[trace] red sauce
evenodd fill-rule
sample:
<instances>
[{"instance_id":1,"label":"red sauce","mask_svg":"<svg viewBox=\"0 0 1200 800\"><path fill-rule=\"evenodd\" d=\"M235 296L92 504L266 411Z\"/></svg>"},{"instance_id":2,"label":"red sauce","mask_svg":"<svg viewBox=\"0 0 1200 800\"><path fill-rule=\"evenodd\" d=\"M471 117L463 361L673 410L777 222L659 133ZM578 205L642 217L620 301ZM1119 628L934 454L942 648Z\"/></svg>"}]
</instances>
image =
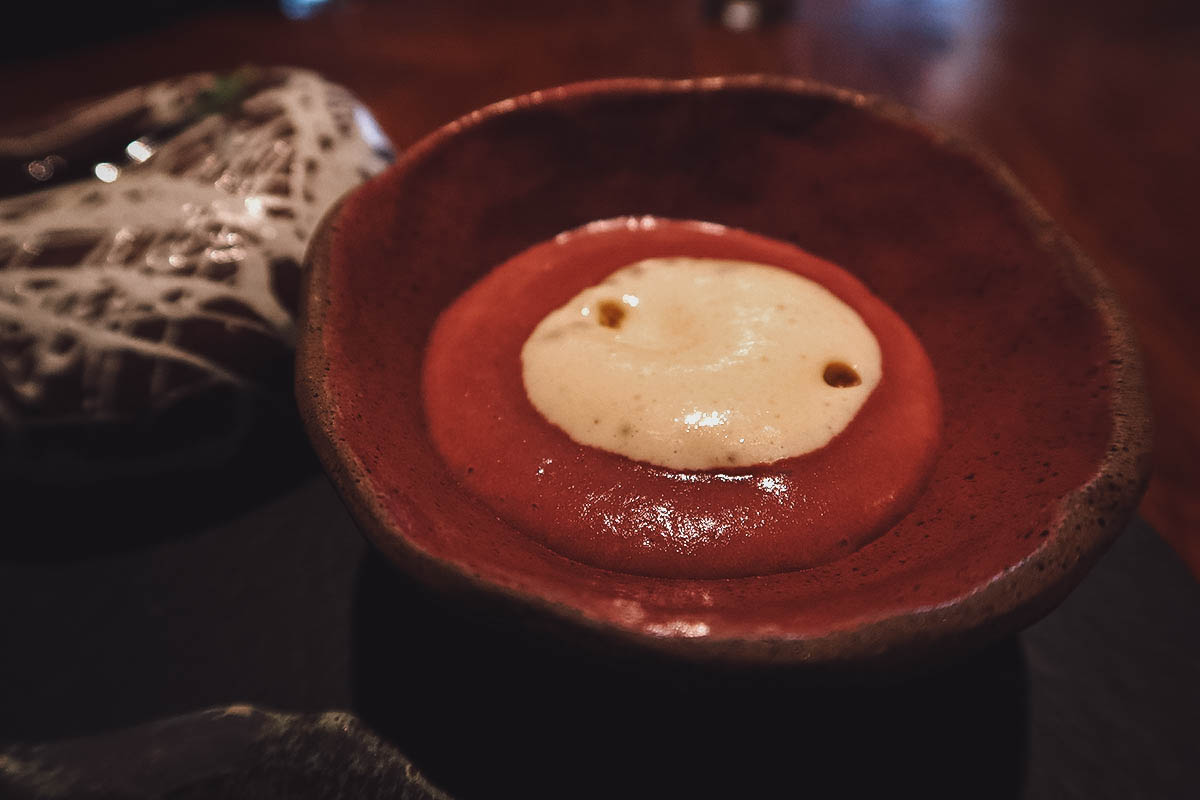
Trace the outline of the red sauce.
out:
<instances>
[{"instance_id":1,"label":"red sauce","mask_svg":"<svg viewBox=\"0 0 1200 800\"><path fill-rule=\"evenodd\" d=\"M423 370L423 392L427 421L435 445L457 478L506 520L543 545L576 561L621 572L662 577L733 577L786 571L830 563L878 537L912 508L932 468L940 440L941 404L931 363L914 334L896 314L847 271L783 242L741 231L694 223L659 220L655 227L592 226L529 248L493 270L441 313L429 342ZM519 351L543 316L619 268L641 259L664 256L727 258L774 265L819 282L858 312L877 338L882 352L883 377L850 425L823 448L798 457L738 470L680 471L654 466L579 444L542 417L526 398Z\"/></svg>"}]
</instances>

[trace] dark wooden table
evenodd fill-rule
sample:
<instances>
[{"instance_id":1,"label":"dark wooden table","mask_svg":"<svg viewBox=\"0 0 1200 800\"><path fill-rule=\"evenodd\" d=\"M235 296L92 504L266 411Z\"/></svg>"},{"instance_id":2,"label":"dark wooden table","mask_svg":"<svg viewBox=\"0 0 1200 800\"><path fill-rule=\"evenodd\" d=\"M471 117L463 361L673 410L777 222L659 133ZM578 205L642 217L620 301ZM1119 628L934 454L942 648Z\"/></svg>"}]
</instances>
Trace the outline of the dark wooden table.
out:
<instances>
[{"instance_id":1,"label":"dark wooden table","mask_svg":"<svg viewBox=\"0 0 1200 800\"><path fill-rule=\"evenodd\" d=\"M1200 274L1193 243L1200 173L1200 5L1186 0L928 0L806 0L765 2L767 25L740 33L719 23L722 3L705 0L613 0L597 3L451 1L435 3L363 2L340 0L304 20L289 20L269 3L202 10L156 27L0 67L0 94L6 114L35 114L67 101L195 69L226 69L248 62L309 66L348 86L369 105L398 146L408 145L438 125L487 102L563 82L614 75L682 76L754 72L793 74L895 97L933 120L971 135L998 153L1103 270L1123 298L1142 339L1157 425L1155 474L1140 511L1200 573Z\"/></svg>"}]
</instances>

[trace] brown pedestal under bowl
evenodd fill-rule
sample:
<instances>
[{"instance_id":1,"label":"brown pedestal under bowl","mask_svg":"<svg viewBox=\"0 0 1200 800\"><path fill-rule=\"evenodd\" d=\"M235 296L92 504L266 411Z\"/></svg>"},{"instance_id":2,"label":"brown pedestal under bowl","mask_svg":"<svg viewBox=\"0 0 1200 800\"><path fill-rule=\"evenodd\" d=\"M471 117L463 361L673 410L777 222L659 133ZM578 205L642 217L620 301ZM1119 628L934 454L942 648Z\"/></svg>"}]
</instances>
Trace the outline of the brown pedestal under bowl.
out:
<instances>
[{"instance_id":1,"label":"brown pedestal under bowl","mask_svg":"<svg viewBox=\"0 0 1200 800\"><path fill-rule=\"evenodd\" d=\"M553 89L498 103L449 124L414 146L386 173L348 195L328 214L311 247L298 365L298 399L319 454L366 536L390 559L438 589L599 642L620 642L689 658L747 663L807 663L835 668L916 661L976 646L1034 621L1062 599L1126 522L1144 485L1148 468L1149 422L1136 346L1115 298L1092 267L1000 165L961 141L925 127L891 103L794 79L752 77L688 81L616 80ZM426 433L420 378L427 337L439 312L489 269L534 244L594 220L645 215L721 223L789 242L848 269L902 316L919 336L937 372L945 416L942 447L931 480L912 511L875 541L825 566L778 574L715 580L649 578L597 569L553 553L499 518L450 475Z\"/></svg>"}]
</instances>

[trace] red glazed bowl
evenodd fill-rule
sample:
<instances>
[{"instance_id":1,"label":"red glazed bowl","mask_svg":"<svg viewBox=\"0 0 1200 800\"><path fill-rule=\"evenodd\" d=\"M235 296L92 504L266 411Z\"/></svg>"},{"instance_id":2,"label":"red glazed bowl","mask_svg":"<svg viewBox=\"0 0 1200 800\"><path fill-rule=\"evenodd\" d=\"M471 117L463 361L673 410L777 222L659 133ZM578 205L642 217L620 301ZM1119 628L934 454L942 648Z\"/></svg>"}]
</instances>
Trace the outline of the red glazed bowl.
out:
<instances>
[{"instance_id":1,"label":"red glazed bowl","mask_svg":"<svg viewBox=\"0 0 1200 800\"><path fill-rule=\"evenodd\" d=\"M310 436L346 503L370 540L392 561L442 591L588 639L698 659L742 663L801 663L834 667L911 663L972 648L1031 623L1061 601L1126 522L1148 474L1149 418L1137 352L1126 318L1097 272L1001 165L962 141L927 127L890 102L799 80L767 76L680 81L618 80L571 85L503 101L449 124L416 144L386 173L347 195L330 211L310 247L296 390ZM419 386L426 339L439 312L489 269L534 244L592 220L642 214L717 222L792 243L851 271L900 314L920 337L937 371L945 412L944 442L932 478L912 511L879 539L829 565L781 574L714 580L649 578L600 570L552 553L500 519L449 475L427 432Z\"/></svg>"}]
</instances>

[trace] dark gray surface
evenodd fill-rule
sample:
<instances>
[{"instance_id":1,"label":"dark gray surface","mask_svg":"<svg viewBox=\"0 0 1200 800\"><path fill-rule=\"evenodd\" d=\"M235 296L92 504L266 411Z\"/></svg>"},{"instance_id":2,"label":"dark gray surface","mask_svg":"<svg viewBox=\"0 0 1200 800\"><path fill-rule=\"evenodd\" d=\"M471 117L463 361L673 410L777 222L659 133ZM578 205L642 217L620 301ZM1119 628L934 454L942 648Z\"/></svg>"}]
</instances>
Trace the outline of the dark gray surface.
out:
<instances>
[{"instance_id":1,"label":"dark gray surface","mask_svg":"<svg viewBox=\"0 0 1200 800\"><path fill-rule=\"evenodd\" d=\"M356 569L367 549L324 476L311 475L284 495L200 531L81 560L0 560L0 650L0 739L30 740L79 735L233 702L251 702L278 709L314 711L349 708L350 615ZM87 535L118 539L123 532L98 524ZM49 536L51 532L30 527L23 535ZM199 514L203 509L180 507L174 513Z\"/></svg>"},{"instance_id":2,"label":"dark gray surface","mask_svg":"<svg viewBox=\"0 0 1200 800\"><path fill-rule=\"evenodd\" d=\"M1097 567L1057 611L1021 635L1030 681L1031 750L1028 798L1200 798L1200 586L1170 548L1139 518L1125 532Z\"/></svg>"},{"instance_id":3,"label":"dark gray surface","mask_svg":"<svg viewBox=\"0 0 1200 800\"><path fill-rule=\"evenodd\" d=\"M269 499L216 510L164 494L158 524L190 514L192 530L163 532L151 518L119 528L121 497L102 509L78 512L93 525L67 534L28 512L0 534L0 740L27 742L93 733L236 701L296 711L351 710L409 755L437 783L459 797L662 793L792 795L802 787L853 794L904 789L926 796L1065 798L1190 798L1200 783L1200 586L1148 526L1136 521L1061 608L1017 640L1007 640L967 661L881 687L821 687L790 674L732 675L665 662L645 663L617 652L606 658L570 651L529 632L501 629L428 598L369 553L326 479L303 467L301 478Z\"/></svg>"}]
</instances>

